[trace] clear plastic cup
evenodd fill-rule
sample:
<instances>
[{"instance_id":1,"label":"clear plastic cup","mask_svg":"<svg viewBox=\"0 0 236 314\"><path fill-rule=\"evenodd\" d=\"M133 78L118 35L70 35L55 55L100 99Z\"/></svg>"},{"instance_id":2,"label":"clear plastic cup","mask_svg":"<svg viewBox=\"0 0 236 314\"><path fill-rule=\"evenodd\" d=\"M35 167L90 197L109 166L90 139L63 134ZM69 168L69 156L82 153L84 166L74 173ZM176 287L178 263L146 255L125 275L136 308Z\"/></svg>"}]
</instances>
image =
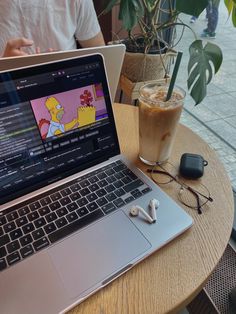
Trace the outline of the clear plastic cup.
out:
<instances>
[{"instance_id":1,"label":"clear plastic cup","mask_svg":"<svg viewBox=\"0 0 236 314\"><path fill-rule=\"evenodd\" d=\"M149 83L141 87L139 99L139 157L145 164L154 165L158 162L163 163L169 159L174 141L178 124L182 110L186 93L182 88L175 86L170 99L165 102L169 85L158 82Z\"/></svg>"}]
</instances>

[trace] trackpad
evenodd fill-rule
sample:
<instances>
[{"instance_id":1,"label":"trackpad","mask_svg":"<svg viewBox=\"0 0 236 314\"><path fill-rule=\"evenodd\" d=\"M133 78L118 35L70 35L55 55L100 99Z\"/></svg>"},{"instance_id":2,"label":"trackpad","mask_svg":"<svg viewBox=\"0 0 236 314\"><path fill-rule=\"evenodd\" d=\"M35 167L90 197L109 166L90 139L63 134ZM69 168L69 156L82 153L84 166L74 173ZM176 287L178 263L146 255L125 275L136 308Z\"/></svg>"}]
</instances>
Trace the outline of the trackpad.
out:
<instances>
[{"instance_id":1,"label":"trackpad","mask_svg":"<svg viewBox=\"0 0 236 314\"><path fill-rule=\"evenodd\" d=\"M111 215L61 242L48 250L49 253L58 272L65 287L69 293L70 297L74 298L82 294L87 290L100 286L102 282L127 265L135 258L142 254L152 246L137 229L123 212L121 211Z\"/></svg>"}]
</instances>

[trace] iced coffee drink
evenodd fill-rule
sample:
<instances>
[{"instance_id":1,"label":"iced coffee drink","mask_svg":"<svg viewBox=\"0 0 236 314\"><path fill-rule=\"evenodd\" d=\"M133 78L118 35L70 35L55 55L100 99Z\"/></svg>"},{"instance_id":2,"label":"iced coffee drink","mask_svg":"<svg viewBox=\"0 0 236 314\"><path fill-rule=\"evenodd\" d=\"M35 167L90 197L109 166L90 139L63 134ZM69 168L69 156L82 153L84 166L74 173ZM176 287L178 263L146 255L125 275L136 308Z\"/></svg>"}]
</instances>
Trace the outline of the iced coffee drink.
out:
<instances>
[{"instance_id":1,"label":"iced coffee drink","mask_svg":"<svg viewBox=\"0 0 236 314\"><path fill-rule=\"evenodd\" d=\"M169 159L174 141L175 136L183 105L185 94L184 90L178 87L174 88L171 98L167 101L166 100L168 85L161 85L157 83L145 84L140 90L139 105L139 155L141 160L145 163L153 165L157 162L163 163Z\"/></svg>"}]
</instances>

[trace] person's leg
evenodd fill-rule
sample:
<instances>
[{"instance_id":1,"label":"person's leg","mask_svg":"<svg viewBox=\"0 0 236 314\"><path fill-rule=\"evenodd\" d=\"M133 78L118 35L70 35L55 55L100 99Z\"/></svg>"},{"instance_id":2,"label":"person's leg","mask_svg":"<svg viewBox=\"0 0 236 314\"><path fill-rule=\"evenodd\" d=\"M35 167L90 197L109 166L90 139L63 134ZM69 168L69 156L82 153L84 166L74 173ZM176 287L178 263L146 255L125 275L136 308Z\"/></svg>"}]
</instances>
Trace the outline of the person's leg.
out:
<instances>
[{"instance_id":1,"label":"person's leg","mask_svg":"<svg viewBox=\"0 0 236 314\"><path fill-rule=\"evenodd\" d=\"M212 3L211 10L211 11L208 17L208 24L207 26L209 33L215 33L218 22L218 7L213 4Z\"/></svg>"}]
</instances>

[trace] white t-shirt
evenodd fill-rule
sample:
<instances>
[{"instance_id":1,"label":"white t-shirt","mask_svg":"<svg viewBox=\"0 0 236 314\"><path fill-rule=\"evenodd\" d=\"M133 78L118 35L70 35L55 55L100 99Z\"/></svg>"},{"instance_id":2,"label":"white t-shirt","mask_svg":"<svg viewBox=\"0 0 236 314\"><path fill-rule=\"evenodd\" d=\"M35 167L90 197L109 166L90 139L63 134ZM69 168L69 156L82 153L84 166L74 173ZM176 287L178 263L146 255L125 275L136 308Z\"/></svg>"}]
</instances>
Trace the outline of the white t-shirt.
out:
<instances>
[{"instance_id":1,"label":"white t-shirt","mask_svg":"<svg viewBox=\"0 0 236 314\"><path fill-rule=\"evenodd\" d=\"M50 47L54 50L68 50L76 48L75 36L78 40L88 40L99 34L100 28L92 0L6 0L0 0L0 55L2 55L6 44L9 39L20 37L25 37L34 41L35 45L27 50L28 53L35 53L35 48L40 47L41 52L46 52Z\"/></svg>"}]
</instances>

